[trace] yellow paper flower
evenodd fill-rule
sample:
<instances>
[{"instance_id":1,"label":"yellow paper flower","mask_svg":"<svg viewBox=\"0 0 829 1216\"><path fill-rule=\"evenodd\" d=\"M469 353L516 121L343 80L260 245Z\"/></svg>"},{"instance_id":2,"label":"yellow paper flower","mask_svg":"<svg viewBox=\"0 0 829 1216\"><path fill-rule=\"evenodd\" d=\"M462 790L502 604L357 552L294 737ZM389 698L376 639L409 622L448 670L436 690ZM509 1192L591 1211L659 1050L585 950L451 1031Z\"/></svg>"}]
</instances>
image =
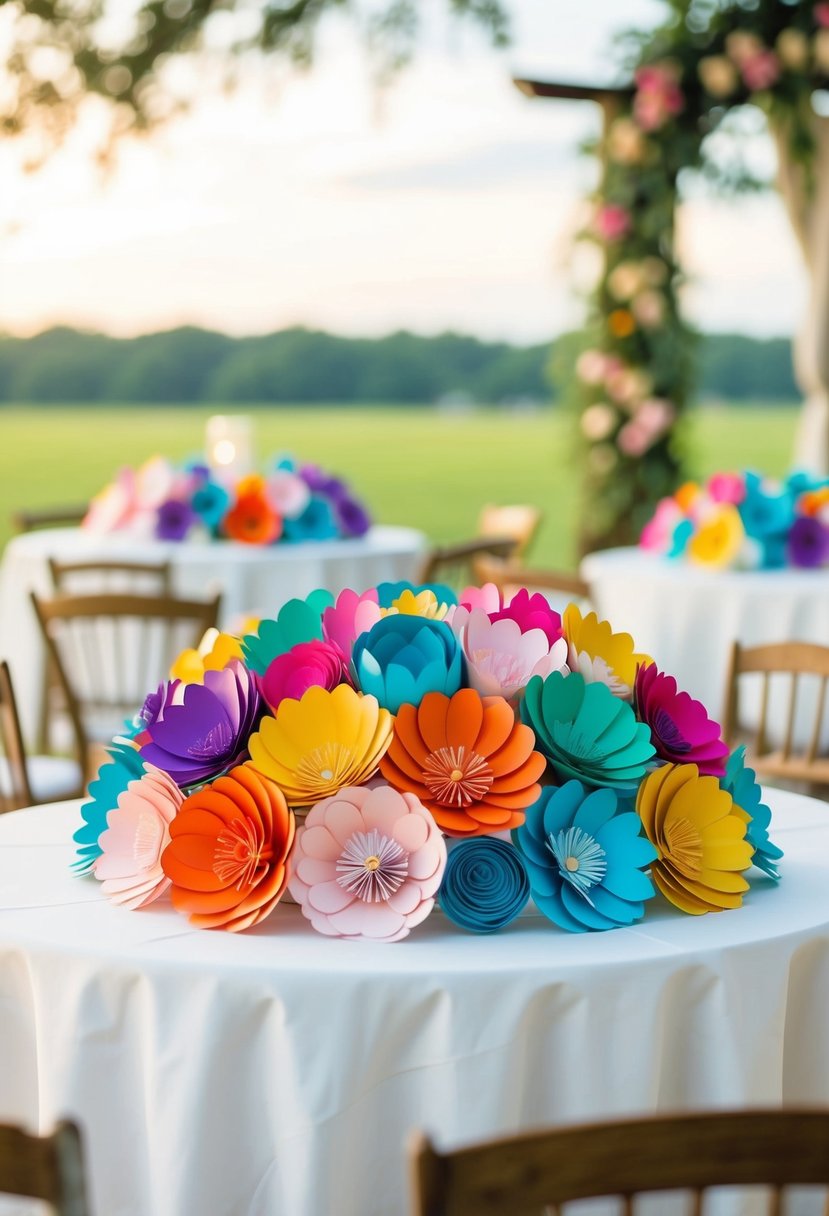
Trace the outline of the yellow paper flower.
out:
<instances>
[{"instance_id":1,"label":"yellow paper flower","mask_svg":"<svg viewBox=\"0 0 829 1216\"><path fill-rule=\"evenodd\" d=\"M663 895L680 910L695 915L739 907L748 884L742 874L751 864L753 848L745 838L747 825L745 812L735 805L730 794L721 788L717 777L701 776L695 764L668 764L651 772L640 785L636 806L647 837L658 851L658 859L651 867L651 876Z\"/></svg>"},{"instance_id":2,"label":"yellow paper flower","mask_svg":"<svg viewBox=\"0 0 829 1216\"><path fill-rule=\"evenodd\" d=\"M186 649L179 654L170 668L170 679L180 679L185 684L203 683L206 670L223 670L232 659L243 659L240 639L227 633L220 633L216 628L210 628L204 635L198 649Z\"/></svg>"},{"instance_id":3,"label":"yellow paper flower","mask_svg":"<svg viewBox=\"0 0 829 1216\"><path fill-rule=\"evenodd\" d=\"M386 609L381 609L381 615L385 616L397 614L408 615L415 615L434 620L441 620L446 616L449 606L445 603L439 602L435 594L430 589L424 589L415 595L411 589L405 589L397 599L393 600L391 606Z\"/></svg>"},{"instance_id":4,"label":"yellow paper flower","mask_svg":"<svg viewBox=\"0 0 829 1216\"><path fill-rule=\"evenodd\" d=\"M359 694L351 687L343 684L330 691L318 686L309 687L300 700L286 699L281 702L274 717L264 717L257 732L251 736L249 747L252 765L259 772L275 781L292 807L310 806L345 787L363 784L373 776L392 739L393 718L388 711L380 708L376 698Z\"/></svg>"},{"instance_id":5,"label":"yellow paper flower","mask_svg":"<svg viewBox=\"0 0 829 1216\"><path fill-rule=\"evenodd\" d=\"M701 491L698 483L692 481L688 481L679 487L674 494L674 499L677 504L684 513L688 514L699 496Z\"/></svg>"},{"instance_id":6,"label":"yellow paper flower","mask_svg":"<svg viewBox=\"0 0 829 1216\"><path fill-rule=\"evenodd\" d=\"M562 624L569 651L568 663L572 670L580 672L587 682L605 682L617 696L628 697L632 693L637 667L653 663L651 656L634 652L634 639L628 633L614 633L608 621L599 621L596 613L592 612L583 617L577 606L571 603L565 610Z\"/></svg>"},{"instance_id":7,"label":"yellow paper flower","mask_svg":"<svg viewBox=\"0 0 829 1216\"><path fill-rule=\"evenodd\" d=\"M745 535L743 525L737 508L730 504L720 504L717 509L701 526L688 543L687 556L692 562L717 568L729 567L735 560L743 544Z\"/></svg>"}]
</instances>

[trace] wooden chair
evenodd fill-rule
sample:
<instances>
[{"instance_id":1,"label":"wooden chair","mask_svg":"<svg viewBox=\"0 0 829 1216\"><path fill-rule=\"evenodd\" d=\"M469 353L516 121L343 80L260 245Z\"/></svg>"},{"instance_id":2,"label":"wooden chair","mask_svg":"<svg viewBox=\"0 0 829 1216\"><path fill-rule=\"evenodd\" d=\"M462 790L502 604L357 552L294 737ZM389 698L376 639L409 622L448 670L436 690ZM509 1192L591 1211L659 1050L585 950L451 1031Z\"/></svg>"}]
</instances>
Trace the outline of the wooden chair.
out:
<instances>
[{"instance_id":1,"label":"wooden chair","mask_svg":"<svg viewBox=\"0 0 829 1216\"><path fill-rule=\"evenodd\" d=\"M523 556L533 540L542 519L542 513L537 507L526 504L518 504L502 506L487 504L481 510L477 524L478 534L482 536L501 536L510 537L516 541L515 556Z\"/></svg>"},{"instance_id":2,"label":"wooden chair","mask_svg":"<svg viewBox=\"0 0 829 1216\"><path fill-rule=\"evenodd\" d=\"M475 560L475 574L479 583L492 582L504 593L510 593L524 586L534 591L552 592L564 599L589 600L590 589L587 583L577 575L569 572L546 569L535 569L523 566L513 561L502 561L485 555Z\"/></svg>"},{"instance_id":3,"label":"wooden chair","mask_svg":"<svg viewBox=\"0 0 829 1216\"><path fill-rule=\"evenodd\" d=\"M38 1137L13 1126L0 1125L0 1193L22 1198L39 1200L48 1204L57 1216L91 1216L88 1199L81 1136L78 1128L73 1123L61 1122L50 1136Z\"/></svg>"},{"instance_id":4,"label":"wooden chair","mask_svg":"<svg viewBox=\"0 0 829 1216\"><path fill-rule=\"evenodd\" d=\"M79 758L87 773L90 768L90 744L106 742L141 704L146 694L166 677L172 660L186 646L197 646L206 630L217 625L220 596L207 601L184 600L168 596L142 596L111 594L82 596L60 595L48 601L30 593L50 660L54 665L65 699Z\"/></svg>"},{"instance_id":5,"label":"wooden chair","mask_svg":"<svg viewBox=\"0 0 829 1216\"><path fill-rule=\"evenodd\" d=\"M751 674L762 676L758 722L748 760L757 772L766 777L806 783L815 787L829 785L829 756L820 754L822 728L829 670L829 647L794 641L748 648L737 642L733 643L726 684L725 702L722 719L723 739L732 747L742 740L739 687L741 677ZM784 737L781 745L769 746L768 714L771 675L788 675L789 685ZM794 746L800 692L804 691L801 677L810 678L818 683L815 711L806 748Z\"/></svg>"},{"instance_id":6,"label":"wooden chair","mask_svg":"<svg viewBox=\"0 0 829 1216\"><path fill-rule=\"evenodd\" d=\"M829 1110L792 1109L679 1115L594 1124L530 1133L440 1154L422 1133L415 1138L410 1154L413 1216L561 1216L565 1205L578 1200L620 1197L621 1216L634 1216L635 1196L670 1191L692 1191L694 1216L704 1213L705 1194L713 1186L771 1187L769 1213L780 1216L785 1188L798 1185L829 1187Z\"/></svg>"},{"instance_id":7,"label":"wooden chair","mask_svg":"<svg viewBox=\"0 0 829 1216\"><path fill-rule=\"evenodd\" d=\"M56 527L67 527L80 524L87 512L87 506L69 506L69 507L30 511L23 511L15 512L12 516L12 524L15 531L21 533L42 529Z\"/></svg>"},{"instance_id":8,"label":"wooden chair","mask_svg":"<svg viewBox=\"0 0 829 1216\"><path fill-rule=\"evenodd\" d=\"M1 661L0 666L0 739L3 755L0 759L0 813L31 805L32 797L28 776L24 747L10 672L6 661Z\"/></svg>"},{"instance_id":9,"label":"wooden chair","mask_svg":"<svg viewBox=\"0 0 829 1216\"><path fill-rule=\"evenodd\" d=\"M511 537L483 537L452 545L434 548L427 557L421 571L419 579L420 583L433 582L443 582L456 589L461 589L475 581L476 560L484 556L507 558L514 553L516 543Z\"/></svg>"}]
</instances>

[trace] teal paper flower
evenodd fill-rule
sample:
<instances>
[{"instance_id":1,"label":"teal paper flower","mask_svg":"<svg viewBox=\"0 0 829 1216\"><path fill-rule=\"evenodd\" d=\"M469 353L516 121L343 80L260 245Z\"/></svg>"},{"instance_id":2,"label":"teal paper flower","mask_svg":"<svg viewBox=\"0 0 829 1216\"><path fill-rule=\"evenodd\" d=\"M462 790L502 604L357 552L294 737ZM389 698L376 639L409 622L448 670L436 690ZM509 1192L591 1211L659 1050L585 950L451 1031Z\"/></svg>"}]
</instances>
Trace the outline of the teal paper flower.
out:
<instances>
[{"instance_id":1,"label":"teal paper flower","mask_svg":"<svg viewBox=\"0 0 829 1216\"><path fill-rule=\"evenodd\" d=\"M748 472L746 476L746 495L738 507L745 531L748 536L762 541L776 537L785 537L794 520L794 494L789 488L770 489L756 473Z\"/></svg>"},{"instance_id":2,"label":"teal paper flower","mask_svg":"<svg viewBox=\"0 0 829 1216\"><path fill-rule=\"evenodd\" d=\"M414 584L405 580L397 582L384 582L377 585L378 602L381 608L388 608L407 590L411 591L415 596L425 590L432 591L439 603L451 606L458 604L457 595L448 585L437 583L426 583Z\"/></svg>"},{"instance_id":3,"label":"teal paper flower","mask_svg":"<svg viewBox=\"0 0 829 1216\"><path fill-rule=\"evenodd\" d=\"M487 933L499 930L516 918L525 907L530 897L530 882L521 853L507 841L489 836L482 836L472 839L459 841L450 848L446 867L438 895L438 902L445 915L461 928L478 933Z\"/></svg>"},{"instance_id":4,"label":"teal paper flower","mask_svg":"<svg viewBox=\"0 0 829 1216\"><path fill-rule=\"evenodd\" d=\"M309 594L304 600L292 599L283 605L275 619L265 619L260 622L256 632L245 635L241 643L246 666L259 676L263 676L274 659L280 655L287 653L294 645L323 639L322 624L322 613L335 602L333 595L326 590L318 589Z\"/></svg>"},{"instance_id":5,"label":"teal paper flower","mask_svg":"<svg viewBox=\"0 0 829 1216\"><path fill-rule=\"evenodd\" d=\"M522 719L536 733L538 749L550 759L557 774L564 778L574 778L589 786L630 790L639 784L656 756L648 724L638 722L630 705L615 696L604 683L586 683L580 674L554 672L545 679L535 675L528 683L520 710Z\"/></svg>"},{"instance_id":6,"label":"teal paper flower","mask_svg":"<svg viewBox=\"0 0 829 1216\"><path fill-rule=\"evenodd\" d=\"M394 614L381 619L366 633L360 635L353 646L352 661L362 693L374 695L381 706L396 714L402 704L407 703L417 707L428 692L438 692L450 697L460 689L463 677L463 656L458 640L448 625L412 615Z\"/></svg>"},{"instance_id":7,"label":"teal paper flower","mask_svg":"<svg viewBox=\"0 0 829 1216\"><path fill-rule=\"evenodd\" d=\"M326 499L318 495L312 495L304 511L297 518L283 518L283 540L292 542L317 541L339 537L339 531L333 508Z\"/></svg>"},{"instance_id":8,"label":"teal paper flower","mask_svg":"<svg viewBox=\"0 0 829 1216\"><path fill-rule=\"evenodd\" d=\"M644 901L656 894L652 882L642 870L657 859L656 848L640 834L642 825L637 814L619 809L616 793L610 788L589 791L575 779L560 787L546 787L538 801L527 809L525 823L511 833L525 860L533 899L541 912L558 926L572 932L608 929L632 924L644 915Z\"/></svg>"},{"instance_id":9,"label":"teal paper flower","mask_svg":"<svg viewBox=\"0 0 829 1216\"><path fill-rule=\"evenodd\" d=\"M72 867L79 874L88 873L101 852L98 842L101 835L107 826L107 814L117 806L119 795L125 791L130 782L141 777L146 770L139 751L130 743L116 740L107 749L107 754L113 758L101 766L96 777L89 785L87 800L81 805L81 815L85 823L72 836L78 847L77 858Z\"/></svg>"},{"instance_id":10,"label":"teal paper flower","mask_svg":"<svg viewBox=\"0 0 829 1216\"><path fill-rule=\"evenodd\" d=\"M768 831L771 821L771 810L762 800L762 789L753 770L745 764L745 746L740 746L732 752L726 764L725 776L720 780L720 787L731 795L734 803L750 817L745 837L755 850L753 864L776 882L780 879L776 864L783 858L783 851L770 840Z\"/></svg>"},{"instance_id":11,"label":"teal paper flower","mask_svg":"<svg viewBox=\"0 0 829 1216\"><path fill-rule=\"evenodd\" d=\"M218 534L221 523L230 506L230 495L222 485L212 480L204 480L193 494L191 501L191 507L204 525L214 534Z\"/></svg>"}]
</instances>

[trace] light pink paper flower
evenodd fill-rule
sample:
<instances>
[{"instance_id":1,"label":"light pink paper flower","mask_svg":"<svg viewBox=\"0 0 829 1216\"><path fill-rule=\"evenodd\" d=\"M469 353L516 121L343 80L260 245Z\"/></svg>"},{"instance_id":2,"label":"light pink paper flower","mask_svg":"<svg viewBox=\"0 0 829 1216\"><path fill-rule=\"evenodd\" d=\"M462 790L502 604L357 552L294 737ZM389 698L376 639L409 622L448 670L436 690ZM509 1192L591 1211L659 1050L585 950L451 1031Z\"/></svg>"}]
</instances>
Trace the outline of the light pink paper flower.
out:
<instances>
[{"instance_id":1,"label":"light pink paper flower","mask_svg":"<svg viewBox=\"0 0 829 1216\"><path fill-rule=\"evenodd\" d=\"M151 511L156 509L173 496L176 477L176 469L162 456L155 456L146 461L135 473L135 496L138 509L144 511Z\"/></svg>"},{"instance_id":2,"label":"light pink paper flower","mask_svg":"<svg viewBox=\"0 0 829 1216\"><path fill-rule=\"evenodd\" d=\"M107 814L107 829L101 834L99 842L102 852L94 864L94 876L102 882L102 889L112 902L133 909L143 907L158 898L171 885L160 864L161 854L170 840L169 826L184 800L184 795L175 782L163 771L148 765L146 774L130 783L126 790L119 796L117 806Z\"/></svg>"},{"instance_id":3,"label":"light pink paper flower","mask_svg":"<svg viewBox=\"0 0 829 1216\"><path fill-rule=\"evenodd\" d=\"M561 635L552 644L542 627L523 630L518 621L510 618L493 620L482 609L458 610L453 627L460 641L467 663L469 685L483 696L501 696L510 701L517 699L533 676L539 675L544 679L554 671L567 672L567 642Z\"/></svg>"},{"instance_id":4,"label":"light pink paper flower","mask_svg":"<svg viewBox=\"0 0 829 1216\"><path fill-rule=\"evenodd\" d=\"M117 474L116 479L93 498L82 524L83 528L99 535L109 533L127 527L136 512L135 475L132 469L124 468Z\"/></svg>"},{"instance_id":5,"label":"light pink paper flower","mask_svg":"<svg viewBox=\"0 0 829 1216\"><path fill-rule=\"evenodd\" d=\"M659 501L652 517L643 528L640 539L640 546L649 551L659 553L666 553L671 546L674 531L677 525L685 516L681 509L672 497L666 497Z\"/></svg>"},{"instance_id":6,"label":"light pink paper flower","mask_svg":"<svg viewBox=\"0 0 829 1216\"><path fill-rule=\"evenodd\" d=\"M311 492L306 482L296 474L284 469L279 469L268 476L265 485L265 495L270 505L282 519L295 519L301 515L310 501Z\"/></svg>"},{"instance_id":7,"label":"light pink paper flower","mask_svg":"<svg viewBox=\"0 0 829 1216\"><path fill-rule=\"evenodd\" d=\"M463 607L469 610L480 609L488 614L500 611L504 605L503 598L499 589L494 583L489 582L479 586L469 586L462 591L458 598L458 606Z\"/></svg>"},{"instance_id":8,"label":"light pink paper flower","mask_svg":"<svg viewBox=\"0 0 829 1216\"><path fill-rule=\"evenodd\" d=\"M398 941L428 916L433 907L446 862L446 843L433 817L413 794L401 793L384 784L373 787L347 787L314 806L297 834L289 890L314 928L324 935L367 941Z\"/></svg>"},{"instance_id":9,"label":"light pink paper flower","mask_svg":"<svg viewBox=\"0 0 829 1216\"><path fill-rule=\"evenodd\" d=\"M381 618L377 591L373 588L361 594L349 589L342 590L334 605L325 609L322 619L323 635L325 640L337 646L348 659L351 655L356 638L373 627Z\"/></svg>"}]
</instances>

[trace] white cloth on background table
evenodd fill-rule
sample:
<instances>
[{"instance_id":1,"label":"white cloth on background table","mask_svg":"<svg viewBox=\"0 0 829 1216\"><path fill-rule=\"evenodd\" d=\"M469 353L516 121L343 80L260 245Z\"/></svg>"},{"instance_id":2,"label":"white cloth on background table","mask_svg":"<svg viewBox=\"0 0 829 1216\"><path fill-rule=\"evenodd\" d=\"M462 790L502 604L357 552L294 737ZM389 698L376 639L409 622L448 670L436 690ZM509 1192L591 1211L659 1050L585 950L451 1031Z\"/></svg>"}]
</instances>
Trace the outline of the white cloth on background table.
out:
<instances>
[{"instance_id":1,"label":"white cloth on background table","mask_svg":"<svg viewBox=\"0 0 829 1216\"><path fill-rule=\"evenodd\" d=\"M30 590L45 596L53 594L48 567L49 557L64 561L103 560L148 563L170 562L173 593L185 598L204 598L221 590L221 625L231 627L247 616L273 615L288 598L303 597L319 586L336 593L348 586L360 592L380 582L417 578L426 544L423 534L410 528L374 527L365 537L353 540L311 542L263 547L227 541L142 541L116 534L101 537L78 528L35 531L16 537L7 545L0 568L0 656L10 662L24 736L31 747L35 738L42 701L44 656L39 630L29 598Z\"/></svg>"},{"instance_id":2,"label":"white cloth on background table","mask_svg":"<svg viewBox=\"0 0 829 1216\"><path fill-rule=\"evenodd\" d=\"M758 873L743 909L696 918L681 915L657 897L638 926L598 934L568 935L536 915L526 915L497 936L479 938L456 929L437 911L405 941L394 945L351 943L317 936L295 906L279 907L265 923L245 935L195 930L164 901L133 913L107 904L95 880L69 873L77 803L6 814L0 823L0 1116L46 1129L59 1115L75 1115L88 1133L95 1212L112 1216L403 1216L406 1210L405 1138L411 1127L424 1127L444 1146L550 1123L662 1110L829 1100L829 807L814 800L770 789L774 836L786 853L779 888Z\"/></svg>"}]
</instances>

